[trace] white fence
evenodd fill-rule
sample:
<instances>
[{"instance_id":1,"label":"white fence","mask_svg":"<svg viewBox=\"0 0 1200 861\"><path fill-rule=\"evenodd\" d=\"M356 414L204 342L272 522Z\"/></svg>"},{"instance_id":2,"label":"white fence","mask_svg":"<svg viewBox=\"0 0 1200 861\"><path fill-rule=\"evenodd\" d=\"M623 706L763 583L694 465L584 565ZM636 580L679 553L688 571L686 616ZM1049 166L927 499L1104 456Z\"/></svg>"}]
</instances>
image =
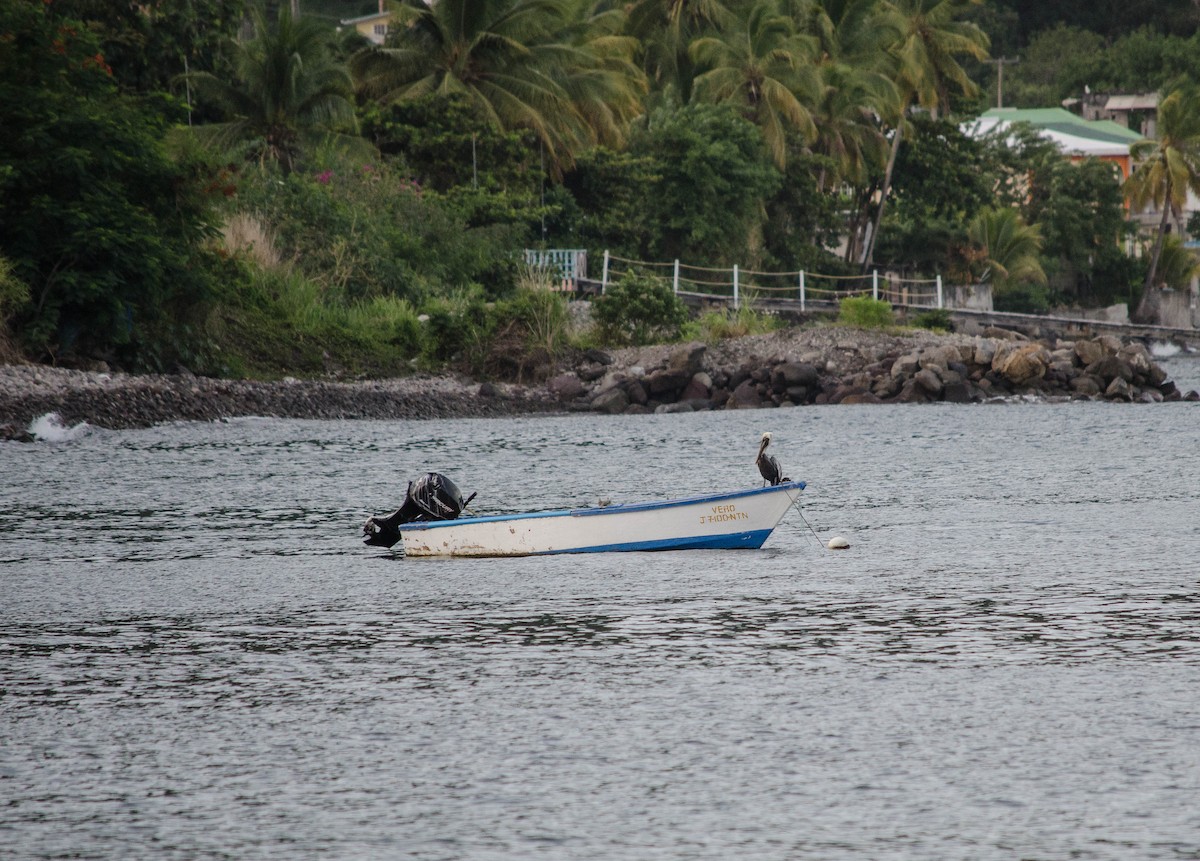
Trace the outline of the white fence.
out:
<instances>
[{"instance_id":1,"label":"white fence","mask_svg":"<svg viewBox=\"0 0 1200 861\"><path fill-rule=\"evenodd\" d=\"M803 271L785 272L765 272L743 269L736 265L731 268L711 268L692 266L678 260L668 263L657 263L620 258L605 251L599 292L605 292L608 285L630 271L648 272L670 280L677 295L729 303L736 309L744 302L766 299L787 299L797 301L802 312L809 302L834 303L846 297L868 296L897 305L942 308L946 307L941 275L931 279L903 279L891 273L881 274L878 270L863 275L837 276Z\"/></svg>"}]
</instances>

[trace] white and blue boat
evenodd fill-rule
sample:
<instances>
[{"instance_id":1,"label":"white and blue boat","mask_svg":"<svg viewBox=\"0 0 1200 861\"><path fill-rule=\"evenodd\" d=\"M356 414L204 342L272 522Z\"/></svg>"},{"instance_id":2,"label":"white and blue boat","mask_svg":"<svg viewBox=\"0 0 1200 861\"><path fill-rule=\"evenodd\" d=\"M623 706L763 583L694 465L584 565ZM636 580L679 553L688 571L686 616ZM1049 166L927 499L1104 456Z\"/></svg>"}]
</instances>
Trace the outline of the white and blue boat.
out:
<instances>
[{"instance_id":1,"label":"white and blue boat","mask_svg":"<svg viewBox=\"0 0 1200 861\"><path fill-rule=\"evenodd\" d=\"M691 549L757 549L763 545L806 485L802 482L789 482L781 485L659 502L645 502L578 509L407 523L400 527L405 556L459 556L492 557L619 551L657 551Z\"/></svg>"},{"instance_id":2,"label":"white and blue boat","mask_svg":"<svg viewBox=\"0 0 1200 861\"><path fill-rule=\"evenodd\" d=\"M765 433L756 462L768 486L678 499L526 513L485 516L459 516L471 499L464 500L454 483L438 473L429 473L410 485L404 506L388 516L368 518L364 530L367 545L391 547L402 540L405 556L511 557L548 554L699 549L760 549L800 495L806 483L783 478L776 460L764 454L770 435Z\"/></svg>"}]
</instances>

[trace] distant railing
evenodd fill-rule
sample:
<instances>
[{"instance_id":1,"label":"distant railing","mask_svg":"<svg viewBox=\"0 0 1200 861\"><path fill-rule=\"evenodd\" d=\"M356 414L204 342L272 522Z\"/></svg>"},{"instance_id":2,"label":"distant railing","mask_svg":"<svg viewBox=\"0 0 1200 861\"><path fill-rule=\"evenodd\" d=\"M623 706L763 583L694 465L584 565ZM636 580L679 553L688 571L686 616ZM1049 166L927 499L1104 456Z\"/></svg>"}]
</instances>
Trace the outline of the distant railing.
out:
<instances>
[{"instance_id":1,"label":"distant railing","mask_svg":"<svg viewBox=\"0 0 1200 861\"><path fill-rule=\"evenodd\" d=\"M550 274L554 282L554 289L570 292L580 291L581 282L587 280L587 251L582 249L525 249L524 254L525 262L533 268L546 271Z\"/></svg>"},{"instance_id":2,"label":"distant railing","mask_svg":"<svg viewBox=\"0 0 1200 861\"><path fill-rule=\"evenodd\" d=\"M743 301L772 298L798 301L802 312L809 302L834 303L843 298L868 295L895 305L944 308L945 304L941 275L931 279L905 279L890 273L883 275L876 270L862 275L837 276L803 271L781 272L765 272L743 269L736 264L730 268L711 268L688 265L678 260L667 263L631 260L614 255L605 250L600 292L605 292L608 284L630 271L650 272L670 279L675 295L708 301L723 301L738 309Z\"/></svg>"}]
</instances>

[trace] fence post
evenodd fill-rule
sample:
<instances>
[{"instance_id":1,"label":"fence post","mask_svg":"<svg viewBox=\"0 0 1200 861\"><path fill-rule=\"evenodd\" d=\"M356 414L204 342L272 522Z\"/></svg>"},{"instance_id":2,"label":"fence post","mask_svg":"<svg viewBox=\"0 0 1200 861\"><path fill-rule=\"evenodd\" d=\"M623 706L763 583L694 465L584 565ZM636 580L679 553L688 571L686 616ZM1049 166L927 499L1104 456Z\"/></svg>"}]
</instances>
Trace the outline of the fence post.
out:
<instances>
[{"instance_id":1,"label":"fence post","mask_svg":"<svg viewBox=\"0 0 1200 861\"><path fill-rule=\"evenodd\" d=\"M680 262L676 258L674 262L673 283L673 291L675 295L679 294Z\"/></svg>"},{"instance_id":2,"label":"fence post","mask_svg":"<svg viewBox=\"0 0 1200 861\"><path fill-rule=\"evenodd\" d=\"M878 270L872 270L872 281L873 299L878 300L879 296L878 281Z\"/></svg>"},{"instance_id":3,"label":"fence post","mask_svg":"<svg viewBox=\"0 0 1200 861\"><path fill-rule=\"evenodd\" d=\"M939 273L936 277L937 301L937 306L939 309L943 309L943 289L942 278Z\"/></svg>"},{"instance_id":4,"label":"fence post","mask_svg":"<svg viewBox=\"0 0 1200 861\"><path fill-rule=\"evenodd\" d=\"M803 313L805 310L805 303L806 299L805 292L805 274L802 269L799 273L799 289L800 309Z\"/></svg>"},{"instance_id":5,"label":"fence post","mask_svg":"<svg viewBox=\"0 0 1200 861\"><path fill-rule=\"evenodd\" d=\"M733 269L733 306L735 310L739 310L739 269L737 264L734 264Z\"/></svg>"},{"instance_id":6,"label":"fence post","mask_svg":"<svg viewBox=\"0 0 1200 861\"><path fill-rule=\"evenodd\" d=\"M603 264L601 290L602 296L606 291L608 281L609 269L609 262L610 254L607 248L604 253Z\"/></svg>"}]
</instances>

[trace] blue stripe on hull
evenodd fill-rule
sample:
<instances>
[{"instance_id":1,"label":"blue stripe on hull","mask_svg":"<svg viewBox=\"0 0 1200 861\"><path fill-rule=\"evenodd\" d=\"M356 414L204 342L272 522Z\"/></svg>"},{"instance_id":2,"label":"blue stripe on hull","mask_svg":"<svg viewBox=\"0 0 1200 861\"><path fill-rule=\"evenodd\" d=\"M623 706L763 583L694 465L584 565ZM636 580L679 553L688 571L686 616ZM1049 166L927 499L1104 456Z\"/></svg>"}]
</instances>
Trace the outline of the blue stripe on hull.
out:
<instances>
[{"instance_id":1,"label":"blue stripe on hull","mask_svg":"<svg viewBox=\"0 0 1200 861\"><path fill-rule=\"evenodd\" d=\"M697 549L759 549L774 530L766 529L738 533L709 536L698 536L616 544L600 545L543 552L535 555L551 555L567 553L581 553L627 551L647 551Z\"/></svg>"}]
</instances>

